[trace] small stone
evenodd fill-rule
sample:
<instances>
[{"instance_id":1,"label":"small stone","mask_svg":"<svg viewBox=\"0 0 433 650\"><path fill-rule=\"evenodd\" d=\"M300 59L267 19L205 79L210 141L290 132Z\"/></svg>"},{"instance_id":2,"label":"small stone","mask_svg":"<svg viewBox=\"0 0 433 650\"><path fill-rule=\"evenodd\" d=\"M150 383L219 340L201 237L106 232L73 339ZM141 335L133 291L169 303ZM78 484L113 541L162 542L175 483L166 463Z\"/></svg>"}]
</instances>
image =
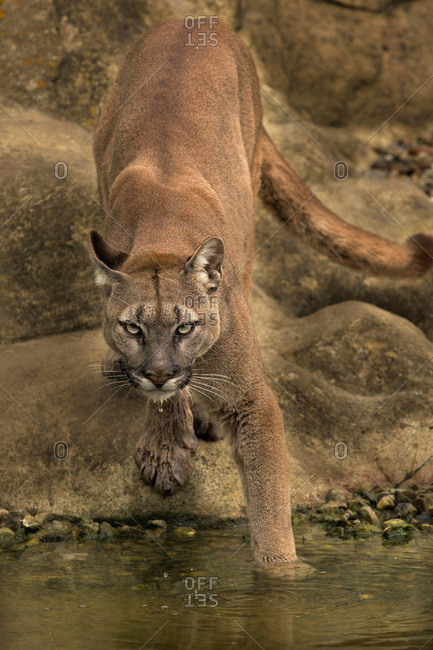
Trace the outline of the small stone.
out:
<instances>
[{"instance_id":1,"label":"small stone","mask_svg":"<svg viewBox=\"0 0 433 650\"><path fill-rule=\"evenodd\" d=\"M41 513L37 513L34 517L35 522L41 526L42 526L46 523L45 522L50 520L50 518L53 518L51 513L47 512L39 512Z\"/></svg>"},{"instance_id":2,"label":"small stone","mask_svg":"<svg viewBox=\"0 0 433 650\"><path fill-rule=\"evenodd\" d=\"M91 540L97 539L99 532L100 527L98 522L92 522L81 524L79 533L80 537L84 539Z\"/></svg>"},{"instance_id":3,"label":"small stone","mask_svg":"<svg viewBox=\"0 0 433 650\"><path fill-rule=\"evenodd\" d=\"M151 529L156 528L160 528L165 530L167 529L167 525L165 521L161 520L149 520L146 524L146 528Z\"/></svg>"},{"instance_id":4,"label":"small stone","mask_svg":"<svg viewBox=\"0 0 433 650\"><path fill-rule=\"evenodd\" d=\"M174 533L184 536L192 536L196 534L196 530L192 528L184 526L179 526L174 529Z\"/></svg>"},{"instance_id":5,"label":"small stone","mask_svg":"<svg viewBox=\"0 0 433 650\"><path fill-rule=\"evenodd\" d=\"M401 517L407 517L412 518L417 514L417 509L412 503L408 502L403 502L401 503L397 503L394 510L395 514Z\"/></svg>"},{"instance_id":6,"label":"small stone","mask_svg":"<svg viewBox=\"0 0 433 650\"><path fill-rule=\"evenodd\" d=\"M115 534L115 530L109 523L104 521L100 524L99 531L99 539L103 540L106 539L113 538Z\"/></svg>"},{"instance_id":7,"label":"small stone","mask_svg":"<svg viewBox=\"0 0 433 650\"><path fill-rule=\"evenodd\" d=\"M416 531L415 527L401 519L396 518L394 519L389 519L382 524L382 535L384 542L393 545L404 544L411 540Z\"/></svg>"},{"instance_id":8,"label":"small stone","mask_svg":"<svg viewBox=\"0 0 433 650\"><path fill-rule=\"evenodd\" d=\"M349 501L348 505L349 509L356 513L359 513L360 509L364 507L368 506L368 504L366 500L360 497L355 497L355 498Z\"/></svg>"},{"instance_id":9,"label":"small stone","mask_svg":"<svg viewBox=\"0 0 433 650\"><path fill-rule=\"evenodd\" d=\"M333 501L346 502L350 498L351 494L346 488L342 487L335 487L328 492L326 496L326 502Z\"/></svg>"},{"instance_id":10,"label":"small stone","mask_svg":"<svg viewBox=\"0 0 433 650\"><path fill-rule=\"evenodd\" d=\"M397 502L412 502L416 499L417 495L417 494L413 489L409 488L403 488L399 489L396 489L394 495Z\"/></svg>"},{"instance_id":11,"label":"small stone","mask_svg":"<svg viewBox=\"0 0 433 650\"><path fill-rule=\"evenodd\" d=\"M389 494L386 494L380 498L377 504L377 509L381 511L386 509L387 508L393 508L395 504L395 499L393 495Z\"/></svg>"},{"instance_id":12,"label":"small stone","mask_svg":"<svg viewBox=\"0 0 433 650\"><path fill-rule=\"evenodd\" d=\"M430 492L419 496L415 499L414 503L419 513L426 513L433 514L433 494Z\"/></svg>"},{"instance_id":13,"label":"small stone","mask_svg":"<svg viewBox=\"0 0 433 650\"><path fill-rule=\"evenodd\" d=\"M3 525L8 525L11 519L11 516L9 511L3 508L0 508L0 524Z\"/></svg>"},{"instance_id":14,"label":"small stone","mask_svg":"<svg viewBox=\"0 0 433 650\"><path fill-rule=\"evenodd\" d=\"M45 523L45 529L60 537L65 537L71 532L72 528L71 523L59 520L53 520Z\"/></svg>"},{"instance_id":15,"label":"small stone","mask_svg":"<svg viewBox=\"0 0 433 650\"><path fill-rule=\"evenodd\" d=\"M35 531L39 528L39 524L35 521L34 516L33 516L29 514L23 518L22 523L23 526L26 530L31 531Z\"/></svg>"},{"instance_id":16,"label":"small stone","mask_svg":"<svg viewBox=\"0 0 433 650\"><path fill-rule=\"evenodd\" d=\"M360 496L366 500L368 504L368 502L375 505L377 503L378 497L377 493L373 490L369 490L361 489L359 492Z\"/></svg>"},{"instance_id":17,"label":"small stone","mask_svg":"<svg viewBox=\"0 0 433 650\"><path fill-rule=\"evenodd\" d=\"M119 530L120 537L136 538L140 538L144 536L146 532L143 528L136 526L123 525Z\"/></svg>"},{"instance_id":18,"label":"small stone","mask_svg":"<svg viewBox=\"0 0 433 650\"><path fill-rule=\"evenodd\" d=\"M347 503L340 501L328 501L318 507L318 512L323 515L328 516L337 516L342 514L347 508Z\"/></svg>"},{"instance_id":19,"label":"small stone","mask_svg":"<svg viewBox=\"0 0 433 650\"><path fill-rule=\"evenodd\" d=\"M0 546L5 546L9 545L12 541L15 535L14 531L7 527L1 527L0 530Z\"/></svg>"},{"instance_id":20,"label":"small stone","mask_svg":"<svg viewBox=\"0 0 433 650\"><path fill-rule=\"evenodd\" d=\"M377 526L381 525L377 516L371 507L371 506L366 505L368 506L363 506L359 511L359 517L370 524Z\"/></svg>"}]
</instances>

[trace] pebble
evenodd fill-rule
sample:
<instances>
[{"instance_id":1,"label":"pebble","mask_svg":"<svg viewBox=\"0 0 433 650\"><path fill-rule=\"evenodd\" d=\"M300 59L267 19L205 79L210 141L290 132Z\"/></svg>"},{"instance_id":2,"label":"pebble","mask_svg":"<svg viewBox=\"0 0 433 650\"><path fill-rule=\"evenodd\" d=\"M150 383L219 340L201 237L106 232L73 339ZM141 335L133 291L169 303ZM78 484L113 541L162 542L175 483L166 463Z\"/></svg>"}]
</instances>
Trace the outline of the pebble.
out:
<instances>
[{"instance_id":1,"label":"pebble","mask_svg":"<svg viewBox=\"0 0 433 650\"><path fill-rule=\"evenodd\" d=\"M113 538L115 534L115 530L109 523L104 521L100 524L99 531L99 539L104 540L104 539Z\"/></svg>"},{"instance_id":2,"label":"pebble","mask_svg":"<svg viewBox=\"0 0 433 650\"><path fill-rule=\"evenodd\" d=\"M393 508L395 504L395 499L393 495L389 494L385 494L385 495L381 497L377 503L376 508L381 511L381 510L385 510L387 508Z\"/></svg>"},{"instance_id":3,"label":"pebble","mask_svg":"<svg viewBox=\"0 0 433 650\"><path fill-rule=\"evenodd\" d=\"M167 528L167 524L165 521L161 520L149 520L146 524L146 528L152 529L159 528L166 530Z\"/></svg>"},{"instance_id":4,"label":"pebble","mask_svg":"<svg viewBox=\"0 0 433 650\"><path fill-rule=\"evenodd\" d=\"M394 510L395 514L401 517L409 517L410 519L415 516L417 512L417 508L413 504L409 502L401 502L396 505Z\"/></svg>"},{"instance_id":5,"label":"pebble","mask_svg":"<svg viewBox=\"0 0 433 650\"><path fill-rule=\"evenodd\" d=\"M72 525L68 522L63 521L59 520L53 520L45 523L45 529L51 532L56 535L60 536L65 537L70 533L72 529Z\"/></svg>"},{"instance_id":6,"label":"pebble","mask_svg":"<svg viewBox=\"0 0 433 650\"><path fill-rule=\"evenodd\" d=\"M348 506L350 510L354 511L355 513L359 513L360 509L368 506L368 504L366 500L360 497L356 497L348 502Z\"/></svg>"},{"instance_id":7,"label":"pebble","mask_svg":"<svg viewBox=\"0 0 433 650\"><path fill-rule=\"evenodd\" d=\"M370 506L366 505L368 506L363 506L359 511L359 515L361 519L371 524L376 526L380 526L380 522L376 514L373 509Z\"/></svg>"},{"instance_id":8,"label":"pebble","mask_svg":"<svg viewBox=\"0 0 433 650\"><path fill-rule=\"evenodd\" d=\"M196 530L192 528L184 526L179 526L174 529L174 533L184 536L192 536L196 534Z\"/></svg>"},{"instance_id":9,"label":"pebble","mask_svg":"<svg viewBox=\"0 0 433 650\"><path fill-rule=\"evenodd\" d=\"M35 517L29 514L23 518L22 523L22 524L24 528L30 531L35 531L39 528L39 524L35 521Z\"/></svg>"},{"instance_id":10,"label":"pebble","mask_svg":"<svg viewBox=\"0 0 433 650\"><path fill-rule=\"evenodd\" d=\"M0 530L0 546L4 546L9 544L15 536L15 535L14 531L7 527L1 527Z\"/></svg>"},{"instance_id":11,"label":"pebble","mask_svg":"<svg viewBox=\"0 0 433 650\"><path fill-rule=\"evenodd\" d=\"M81 524L79 532L81 538L89 540L93 540L98 538L99 530L100 527L98 522L90 521L89 523L86 519L86 523Z\"/></svg>"}]
</instances>

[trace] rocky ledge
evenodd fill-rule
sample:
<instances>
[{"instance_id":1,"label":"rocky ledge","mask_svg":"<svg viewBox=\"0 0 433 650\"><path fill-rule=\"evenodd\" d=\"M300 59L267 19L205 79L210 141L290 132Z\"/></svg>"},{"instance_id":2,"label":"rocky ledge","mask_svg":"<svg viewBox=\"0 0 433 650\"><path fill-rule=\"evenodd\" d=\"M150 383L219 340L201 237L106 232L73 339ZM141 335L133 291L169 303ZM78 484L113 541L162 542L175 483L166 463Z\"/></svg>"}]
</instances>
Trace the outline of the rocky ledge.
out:
<instances>
[{"instance_id":1,"label":"rocky ledge","mask_svg":"<svg viewBox=\"0 0 433 650\"><path fill-rule=\"evenodd\" d=\"M362 539L374 534L381 534L384 545L397 545L407 543L418 534L427 534L433 537L433 485L421 488L415 484L410 487L382 489L378 487L372 490L359 489L358 493L350 495L345 489L337 489L330 492L326 501L313 507L299 505L293 517L297 522L307 520L323 524L329 536L335 536L345 539L351 538Z\"/></svg>"}]
</instances>

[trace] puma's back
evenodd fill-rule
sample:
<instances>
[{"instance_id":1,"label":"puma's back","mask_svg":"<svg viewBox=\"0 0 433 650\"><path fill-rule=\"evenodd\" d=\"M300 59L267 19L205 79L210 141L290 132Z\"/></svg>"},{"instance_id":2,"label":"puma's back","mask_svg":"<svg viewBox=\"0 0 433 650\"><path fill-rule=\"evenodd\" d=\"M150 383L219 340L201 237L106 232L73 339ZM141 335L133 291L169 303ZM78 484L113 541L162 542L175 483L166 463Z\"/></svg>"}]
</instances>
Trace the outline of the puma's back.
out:
<instances>
[{"instance_id":1,"label":"puma's back","mask_svg":"<svg viewBox=\"0 0 433 650\"><path fill-rule=\"evenodd\" d=\"M254 64L242 41L222 23L188 29L183 20L169 19L157 24L136 42L127 55L102 112L94 140L94 149L100 193L104 207L112 218L106 221L106 236L111 243L128 252L139 244L132 239L138 237L141 247L163 253L188 254L205 238L216 233L225 240L227 263L238 269L252 253L254 228L253 214L260 173L260 152L257 145L260 134L262 111ZM203 41L203 34L207 35L207 45L194 45Z\"/></svg>"}]
</instances>

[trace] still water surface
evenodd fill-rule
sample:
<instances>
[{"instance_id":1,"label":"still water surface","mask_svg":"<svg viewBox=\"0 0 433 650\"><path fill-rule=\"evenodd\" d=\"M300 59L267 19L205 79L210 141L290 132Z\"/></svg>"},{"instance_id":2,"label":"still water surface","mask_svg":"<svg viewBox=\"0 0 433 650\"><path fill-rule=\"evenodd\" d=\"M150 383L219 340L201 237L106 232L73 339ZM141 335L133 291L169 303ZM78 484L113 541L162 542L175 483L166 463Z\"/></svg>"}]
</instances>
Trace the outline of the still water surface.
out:
<instances>
[{"instance_id":1,"label":"still water surface","mask_svg":"<svg viewBox=\"0 0 433 650\"><path fill-rule=\"evenodd\" d=\"M54 648L59 649L190 648L203 650L225 648L358 648L433 649L433 539L426 534L401 547L382 547L379 534L365 541L343 540L326 537L322 528L305 526L295 530L300 556L317 569L312 576L292 582L268 581L254 573L249 543L242 547L248 533L246 528L218 531L198 531L192 538L169 533L157 539L164 550L152 541L136 540L54 544L27 550L21 555L8 553L0 556L0 648L27 649Z\"/></svg>"}]
</instances>

